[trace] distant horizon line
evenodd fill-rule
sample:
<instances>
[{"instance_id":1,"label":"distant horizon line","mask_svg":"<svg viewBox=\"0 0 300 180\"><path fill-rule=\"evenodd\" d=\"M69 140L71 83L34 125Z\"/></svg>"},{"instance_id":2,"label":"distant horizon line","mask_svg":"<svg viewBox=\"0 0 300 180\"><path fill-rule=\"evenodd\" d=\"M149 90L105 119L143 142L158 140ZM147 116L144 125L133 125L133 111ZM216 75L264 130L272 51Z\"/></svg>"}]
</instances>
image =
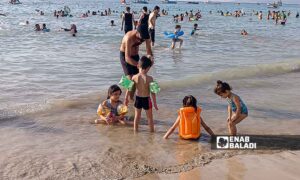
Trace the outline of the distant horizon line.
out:
<instances>
[{"instance_id":1,"label":"distant horizon line","mask_svg":"<svg viewBox=\"0 0 300 180\"><path fill-rule=\"evenodd\" d=\"M233 0L225 2L226 1L218 0L220 1L216 0L208 0L209 2L224 3L233 3L248 4L266 4L274 2L278 2L280 0L275 1L277 0L270 2L242 2ZM170 1L185 2L200 2L204 3L208 1L206 0L168 0ZM300 3L299 1L299 3L293 2L295 3L289 2L284 2L281 0L283 4L287 4L294 5L292 4L299 5ZM157 1L165 1L163 0L154 0ZM151 0L147 0L149 1Z\"/></svg>"},{"instance_id":2,"label":"distant horizon line","mask_svg":"<svg viewBox=\"0 0 300 180\"><path fill-rule=\"evenodd\" d=\"M273 3L271 2L245 2L233 1L235 0L225 2L223 1L213 0L209 0L209 2L224 3L233 3L248 4L264 4ZM168 0L170 1L185 2L200 2L204 3L208 1L206 0ZM300 3L300 2L298 3L289 3L283 2L283 4L295 5L299 5ZM276 1L276 0L272 2L277 2L280 0ZM162 0L161 0L159 1L164 1Z\"/></svg>"}]
</instances>

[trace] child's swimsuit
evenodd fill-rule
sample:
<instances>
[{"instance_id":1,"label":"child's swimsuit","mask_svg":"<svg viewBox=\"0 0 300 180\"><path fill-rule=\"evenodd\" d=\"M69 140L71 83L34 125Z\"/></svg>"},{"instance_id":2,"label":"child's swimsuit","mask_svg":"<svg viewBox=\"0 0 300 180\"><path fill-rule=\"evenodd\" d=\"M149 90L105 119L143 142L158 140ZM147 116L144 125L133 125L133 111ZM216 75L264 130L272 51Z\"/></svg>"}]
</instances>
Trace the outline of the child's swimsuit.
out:
<instances>
[{"instance_id":1,"label":"child's swimsuit","mask_svg":"<svg viewBox=\"0 0 300 180\"><path fill-rule=\"evenodd\" d=\"M102 111L105 116L109 115L108 114L108 113L112 113L114 116L118 116L119 114L118 115L118 110L117 110L119 105L123 103L120 101L118 101L116 107L113 107L111 103L111 100L109 99L107 100L99 106L103 107L102 108Z\"/></svg>"},{"instance_id":2,"label":"child's swimsuit","mask_svg":"<svg viewBox=\"0 0 300 180\"><path fill-rule=\"evenodd\" d=\"M241 114L245 114L248 115L248 111L247 107L239 96L236 95L239 99L241 106ZM231 107L233 112L236 112L237 111L237 107L233 100L231 98L227 98L228 105L229 104Z\"/></svg>"},{"instance_id":3,"label":"child's swimsuit","mask_svg":"<svg viewBox=\"0 0 300 180\"><path fill-rule=\"evenodd\" d=\"M150 97L142 97L136 96L135 101L134 107L138 109L142 109L143 108L144 110L148 110L152 108L152 104L151 99Z\"/></svg>"}]
</instances>

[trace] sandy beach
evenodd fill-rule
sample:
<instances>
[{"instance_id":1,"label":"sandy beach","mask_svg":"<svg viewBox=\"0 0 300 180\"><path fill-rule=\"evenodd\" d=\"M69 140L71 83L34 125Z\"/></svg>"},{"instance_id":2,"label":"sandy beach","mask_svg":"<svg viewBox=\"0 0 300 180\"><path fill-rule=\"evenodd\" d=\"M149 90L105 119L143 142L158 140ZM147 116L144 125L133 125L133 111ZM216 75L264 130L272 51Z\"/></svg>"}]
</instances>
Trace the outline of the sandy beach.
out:
<instances>
[{"instance_id":1,"label":"sandy beach","mask_svg":"<svg viewBox=\"0 0 300 180\"><path fill-rule=\"evenodd\" d=\"M150 133L148 124L143 111L138 133L134 131L132 126L92 124L98 116L97 108L107 97L108 88L114 84L118 84L124 72L120 60L120 45L125 32L121 30L122 21L121 17L126 6L117 0L19 0L23 3L10 4L4 0L0 2L0 151L0 180L45 180L154 179L179 179L238 180L242 179L273 180L300 180L300 150L235 150L231 151L211 150L210 136L202 127L200 139L191 141L180 139L177 130L166 140L162 138L178 116L178 110L183 107L182 99L188 95L193 95L202 109L201 116L216 135L227 135L227 101L214 93L217 80L227 81L232 87L232 92L238 94L247 106L249 113L248 117L237 125L239 135L300 135L300 32L299 13L300 5L284 4L278 9L278 14L287 16L286 24L282 25L274 19L267 19L268 8L267 4L247 3L238 4L234 3L206 3L194 4L183 2L168 4L153 0L149 0L148 9L152 11L156 4L169 13L157 17L155 31L156 42L152 48L155 62L148 72L159 85L161 90L157 95L158 111L153 111L155 133ZM173 32L176 25L181 25L183 43L182 48L170 49L172 39L166 37L165 32ZM138 20L143 5L130 1L131 12L134 12L134 20ZM196 21L189 18L190 12L198 12L202 17ZM130 101L128 117L134 117L134 104ZM46 31L37 31L35 25L48 25ZM140 47L139 56L146 55L145 42ZM195 23L199 25L196 35L190 35ZM75 24L77 32L75 37L69 32ZM174 19L175 15L186 14L181 20ZM118 98L124 102L125 90L122 86L123 93ZM65 17L61 12L66 9L70 14ZM248 31L248 35L241 35L242 28ZM60 11L61 15L54 16L56 11ZM104 15L110 7L111 13ZM113 19L115 26L109 25ZM234 16L238 12L243 15ZM259 13L263 18L258 18Z\"/></svg>"},{"instance_id":2,"label":"sandy beach","mask_svg":"<svg viewBox=\"0 0 300 180\"><path fill-rule=\"evenodd\" d=\"M153 179L170 179L191 180L196 179L207 180L211 179L226 180L238 180L242 179L247 180L254 179L261 180L266 179L279 180L283 179L290 180L295 180L299 179L300 175L300 151L287 151L271 154L249 155L239 155L226 159L218 159L199 167L197 167L189 171L182 172L178 173L155 173L146 175L136 179L146 180Z\"/></svg>"}]
</instances>

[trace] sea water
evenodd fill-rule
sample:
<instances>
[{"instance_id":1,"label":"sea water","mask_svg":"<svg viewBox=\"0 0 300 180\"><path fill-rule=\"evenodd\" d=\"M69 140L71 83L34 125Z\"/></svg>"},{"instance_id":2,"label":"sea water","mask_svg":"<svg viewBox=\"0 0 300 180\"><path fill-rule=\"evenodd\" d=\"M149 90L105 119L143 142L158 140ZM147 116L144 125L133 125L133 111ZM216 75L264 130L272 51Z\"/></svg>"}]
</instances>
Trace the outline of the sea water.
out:
<instances>
[{"instance_id":1,"label":"sea water","mask_svg":"<svg viewBox=\"0 0 300 180\"><path fill-rule=\"evenodd\" d=\"M145 118L141 123L141 132L135 135L131 127L94 125L88 123L96 118L97 105L105 99L108 87L113 84L117 84L123 74L119 58L119 48L124 32L120 30L121 21L120 16L125 7L119 1L99 0L72 0L61 1L23 0L21 5L11 5L6 2L0 2L0 13L6 13L6 17L0 16L0 136L0 176L8 179L21 178L65 178L92 177L113 178L137 177L150 172L182 172L202 163L195 163L203 157L219 158L218 152L210 152L209 136L204 133L200 140L191 142L180 140L175 132L168 141L162 140L163 135L175 120L184 96L191 94L198 98L198 103L203 109L202 117L216 134L226 134L226 102L212 92L218 78L228 82L247 105L249 110L249 117L238 126L238 132L246 134L299 134L300 116L299 89L300 71L300 19L295 18L296 11L300 11L300 5L284 5L278 9L292 12L285 26L275 24L274 20L266 20L267 10L266 4L242 4L238 5L230 3L189 5L182 2L174 5L162 4L158 1L150 1L147 6L151 10L156 4L169 12L169 16L162 16L157 19L156 40L153 50L155 61L150 73L163 89L157 96L159 111L154 111L156 133L150 134ZM192 10L201 10L202 18L196 22L179 22L185 35L181 37L184 41L182 49L170 50L171 40L164 37L163 31L173 31L175 26L172 15ZM109 16L91 16L87 18L80 18L81 14L89 11L103 11L108 8L117 12ZM245 16L237 18L220 16L217 11L233 11L243 9ZM62 8L69 5L73 17L54 17L53 12ZM68 32L60 31L60 28L69 28L72 23L76 24L78 29L77 37L72 37ZM36 23L45 23L51 31L46 33L33 31ZM194 23L198 23L200 30L198 35L189 36ZM131 9L139 12L143 5L131 3ZM252 14L254 10L263 12L263 21ZM239 35L242 28L249 32L248 36ZM145 44L140 47L140 55L145 55ZM115 20L116 26L110 27L110 20ZM38 10L45 11L44 17L38 14ZM19 25L28 20L29 26Z\"/></svg>"}]
</instances>

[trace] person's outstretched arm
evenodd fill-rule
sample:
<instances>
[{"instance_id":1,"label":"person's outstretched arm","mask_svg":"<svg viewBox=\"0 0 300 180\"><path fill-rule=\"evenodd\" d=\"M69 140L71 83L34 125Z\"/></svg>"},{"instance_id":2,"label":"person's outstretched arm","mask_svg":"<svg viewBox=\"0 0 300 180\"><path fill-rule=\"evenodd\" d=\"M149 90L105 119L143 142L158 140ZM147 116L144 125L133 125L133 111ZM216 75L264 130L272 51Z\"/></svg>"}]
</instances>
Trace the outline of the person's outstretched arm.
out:
<instances>
[{"instance_id":1,"label":"person's outstretched arm","mask_svg":"<svg viewBox=\"0 0 300 180\"><path fill-rule=\"evenodd\" d=\"M167 139L174 131L178 126L180 121L180 116L178 116L174 124L173 125L167 132L164 136L164 139Z\"/></svg>"},{"instance_id":2,"label":"person's outstretched arm","mask_svg":"<svg viewBox=\"0 0 300 180\"><path fill-rule=\"evenodd\" d=\"M208 133L212 136L214 136L214 134L212 130L211 131L210 127L208 127L202 118L203 117L200 117L201 121L202 128L203 126L204 128L207 132Z\"/></svg>"}]
</instances>

